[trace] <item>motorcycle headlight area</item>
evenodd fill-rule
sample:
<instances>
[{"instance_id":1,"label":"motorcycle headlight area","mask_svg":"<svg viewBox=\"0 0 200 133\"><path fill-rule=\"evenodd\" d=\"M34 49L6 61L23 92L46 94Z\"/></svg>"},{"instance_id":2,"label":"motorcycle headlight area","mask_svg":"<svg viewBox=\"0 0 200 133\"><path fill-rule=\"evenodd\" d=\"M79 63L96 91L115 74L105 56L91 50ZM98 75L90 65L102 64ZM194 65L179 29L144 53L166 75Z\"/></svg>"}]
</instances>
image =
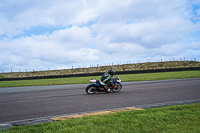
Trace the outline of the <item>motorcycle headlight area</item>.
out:
<instances>
[{"instance_id":1,"label":"motorcycle headlight area","mask_svg":"<svg viewBox=\"0 0 200 133\"><path fill-rule=\"evenodd\" d=\"M121 80L117 80L117 82L121 82Z\"/></svg>"}]
</instances>

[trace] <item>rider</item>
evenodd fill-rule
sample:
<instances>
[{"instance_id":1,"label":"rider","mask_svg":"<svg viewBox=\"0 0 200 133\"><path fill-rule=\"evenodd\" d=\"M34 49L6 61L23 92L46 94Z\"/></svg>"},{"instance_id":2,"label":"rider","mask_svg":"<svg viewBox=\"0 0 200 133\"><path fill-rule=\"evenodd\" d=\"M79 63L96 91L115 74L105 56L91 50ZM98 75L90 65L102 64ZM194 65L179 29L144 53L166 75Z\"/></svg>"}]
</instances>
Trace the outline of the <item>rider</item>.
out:
<instances>
[{"instance_id":1,"label":"rider","mask_svg":"<svg viewBox=\"0 0 200 133\"><path fill-rule=\"evenodd\" d=\"M113 69L109 69L107 73L106 71L101 78L100 77L99 82L107 91L108 93L110 90L110 88L106 85L108 84L112 84L113 74L114 76L114 70Z\"/></svg>"}]
</instances>

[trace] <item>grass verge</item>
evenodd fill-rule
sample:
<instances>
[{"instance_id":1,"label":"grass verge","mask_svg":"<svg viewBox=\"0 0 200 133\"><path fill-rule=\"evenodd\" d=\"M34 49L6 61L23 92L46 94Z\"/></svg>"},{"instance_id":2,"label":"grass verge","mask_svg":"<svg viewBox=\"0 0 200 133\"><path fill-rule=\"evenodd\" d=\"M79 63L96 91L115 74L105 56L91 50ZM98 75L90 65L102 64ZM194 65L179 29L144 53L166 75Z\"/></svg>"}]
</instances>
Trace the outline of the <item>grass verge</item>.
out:
<instances>
[{"instance_id":1,"label":"grass verge","mask_svg":"<svg viewBox=\"0 0 200 133\"><path fill-rule=\"evenodd\" d=\"M170 106L166 107L155 108L151 108L143 110L126 112L119 112L105 115L93 116L86 116L81 118L75 119L70 119L63 121L59 121L41 124L32 125L15 127L10 128L6 130L2 129L0 132L4 133L8 132L12 133L35 132L42 132L46 133L57 132L67 132L71 133L82 132L93 133L106 132L110 133L111 132L115 133L120 132L120 133L124 132L126 133L131 132L139 132L143 133L148 132L174 132L178 133L189 132L200 132L200 105L198 102L197 104L183 105Z\"/></svg>"},{"instance_id":2,"label":"grass verge","mask_svg":"<svg viewBox=\"0 0 200 133\"><path fill-rule=\"evenodd\" d=\"M12 87L29 86L35 86L50 85L54 85L73 84L80 84L89 83L89 80L93 78L98 79L102 76L89 76L87 77L80 77L64 78L46 79L28 80L24 80L6 81L0 81L0 87ZM156 80L173 79L192 78L196 78L200 77L200 71L180 71L178 72L170 72L152 73L134 74L118 75L122 81L122 82L129 81L147 81Z\"/></svg>"}]
</instances>

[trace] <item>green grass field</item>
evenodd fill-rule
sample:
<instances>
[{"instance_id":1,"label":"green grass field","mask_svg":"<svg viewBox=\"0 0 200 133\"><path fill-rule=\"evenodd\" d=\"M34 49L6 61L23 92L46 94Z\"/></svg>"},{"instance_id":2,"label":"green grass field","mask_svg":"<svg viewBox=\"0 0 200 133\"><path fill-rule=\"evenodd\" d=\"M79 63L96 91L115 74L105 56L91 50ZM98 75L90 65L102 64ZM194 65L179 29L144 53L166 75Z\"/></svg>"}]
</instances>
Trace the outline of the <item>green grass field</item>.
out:
<instances>
[{"instance_id":1,"label":"green grass field","mask_svg":"<svg viewBox=\"0 0 200 133\"><path fill-rule=\"evenodd\" d=\"M28 86L37 86L50 85L54 85L73 84L82 84L89 83L89 80L93 78L98 79L102 76L94 76L92 77L82 77L64 78L46 79L28 80L24 80L6 81L0 81L0 87L11 87ZM173 79L192 78L199 78L200 76L200 71L181 71L179 72L170 72L152 73L134 74L118 75L122 81L122 82L129 81L147 81L156 80Z\"/></svg>"},{"instance_id":2,"label":"green grass field","mask_svg":"<svg viewBox=\"0 0 200 133\"><path fill-rule=\"evenodd\" d=\"M93 116L87 116L80 118L74 119L70 119L63 121L59 121L47 123L31 125L25 126L13 127L6 130L0 130L1 133L37 133L81 133L130 133L150 133L148 132L157 133L163 133L167 132L172 133L196 133L200 132L200 104L180 105L172 106L156 108L151 108L143 110L126 112L119 112L105 115Z\"/></svg>"}]
</instances>

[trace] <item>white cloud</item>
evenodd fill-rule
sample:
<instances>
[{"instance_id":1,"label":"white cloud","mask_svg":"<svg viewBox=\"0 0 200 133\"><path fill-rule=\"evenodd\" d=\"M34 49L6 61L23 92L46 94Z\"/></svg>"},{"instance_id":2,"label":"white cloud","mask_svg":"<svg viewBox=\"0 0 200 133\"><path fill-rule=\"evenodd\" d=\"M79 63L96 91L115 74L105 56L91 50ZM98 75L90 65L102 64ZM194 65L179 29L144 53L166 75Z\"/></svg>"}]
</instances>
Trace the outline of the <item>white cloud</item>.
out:
<instances>
[{"instance_id":1,"label":"white cloud","mask_svg":"<svg viewBox=\"0 0 200 133\"><path fill-rule=\"evenodd\" d=\"M98 34L99 38L104 39L108 39L108 41L112 43L115 42L121 43L122 42L130 42L134 44L136 43L149 48L155 47L159 47L165 44L175 43L182 40L185 36L195 32L196 30L200 28L200 25L192 25L192 23L187 20L184 21L176 18L168 18L170 19L160 20L156 20L152 22L137 23L127 24L126 25L120 24L96 24L92 26L95 32L96 32L100 33Z\"/></svg>"},{"instance_id":2,"label":"white cloud","mask_svg":"<svg viewBox=\"0 0 200 133\"><path fill-rule=\"evenodd\" d=\"M41 67L43 66L47 68L51 66L60 67L64 65L83 64L102 63L123 60L156 58L167 58L171 56L175 57L188 55L188 51L197 51L200 49L198 39L193 39L197 42L193 42L187 38L191 36L194 38L199 35L192 36L199 33L200 26L199 17L199 9L195 8L195 14L193 10L193 5L200 6L198 1L180 0L173 1L165 0L161 1L157 0L143 0L137 1L133 0L119 1L112 0L108 1L104 0L99 0L95 1L91 0L56 0L45 0L41 1L37 0L24 1L10 0L0 2L0 53L0 69L10 69L10 67L22 68L27 67ZM49 29L49 30L41 32L39 28ZM32 30L36 30L40 33L35 34ZM197 52L190 52L198 56Z\"/></svg>"},{"instance_id":3,"label":"white cloud","mask_svg":"<svg viewBox=\"0 0 200 133\"><path fill-rule=\"evenodd\" d=\"M104 38L109 39L109 42L129 42L139 44L146 47L159 47L165 44L171 43L175 43L182 40L185 36L194 33L200 29L200 23L194 25L188 18L190 13L185 11L187 8L185 1L172 1L174 2L164 1L160 2L156 1L149 1L143 0L145 1L133 1L126 5L122 5L122 7L120 2L113 8L108 8L107 10L103 10L102 16L97 24L92 25L92 29L96 32L100 34L98 34L102 39ZM128 22L128 24L125 23Z\"/></svg>"},{"instance_id":4,"label":"white cloud","mask_svg":"<svg viewBox=\"0 0 200 133\"><path fill-rule=\"evenodd\" d=\"M10 51L8 52L4 52L2 58L5 65L11 65L11 67L14 63L15 65L19 64L27 66L33 66L34 63L36 67L41 64L45 65L55 63L60 64L68 64L73 63L94 61L99 59L97 55L98 51L93 49L88 48L91 44L92 46L93 39L91 36L90 30L87 27L79 28L75 26L64 30L55 31L50 35L34 35L30 37L23 37L9 41L2 41L0 44L1 51ZM12 64L9 63L12 62Z\"/></svg>"},{"instance_id":5,"label":"white cloud","mask_svg":"<svg viewBox=\"0 0 200 133\"><path fill-rule=\"evenodd\" d=\"M72 27L64 30L55 31L52 35L49 35L47 40L50 41L55 41L59 43L57 44L67 44L70 49L73 48L80 47L78 48L82 47L86 47L92 44L93 40L93 38L91 36L91 32L89 28L85 27L80 28L75 26ZM84 46L83 44L84 42Z\"/></svg>"},{"instance_id":6,"label":"white cloud","mask_svg":"<svg viewBox=\"0 0 200 133\"><path fill-rule=\"evenodd\" d=\"M94 3L95 2L87 2L75 0L75 1L71 0L65 1L66 0L61 0L55 1L51 0L49 1L47 0L43 1L37 0L35 1L20 1L20 3L16 1L11 2L11 1L3 3L2 1L2 5L3 9L0 10L0 17L3 23L0 25L0 29L4 30L0 32L1 34L0 35L4 35L4 34L10 37L23 33L24 30L28 30L31 27L44 26L48 26L59 25L63 27L65 27L69 25L72 25L79 26L88 22L88 21L92 21L96 20L97 14L96 9L92 7Z\"/></svg>"}]
</instances>

